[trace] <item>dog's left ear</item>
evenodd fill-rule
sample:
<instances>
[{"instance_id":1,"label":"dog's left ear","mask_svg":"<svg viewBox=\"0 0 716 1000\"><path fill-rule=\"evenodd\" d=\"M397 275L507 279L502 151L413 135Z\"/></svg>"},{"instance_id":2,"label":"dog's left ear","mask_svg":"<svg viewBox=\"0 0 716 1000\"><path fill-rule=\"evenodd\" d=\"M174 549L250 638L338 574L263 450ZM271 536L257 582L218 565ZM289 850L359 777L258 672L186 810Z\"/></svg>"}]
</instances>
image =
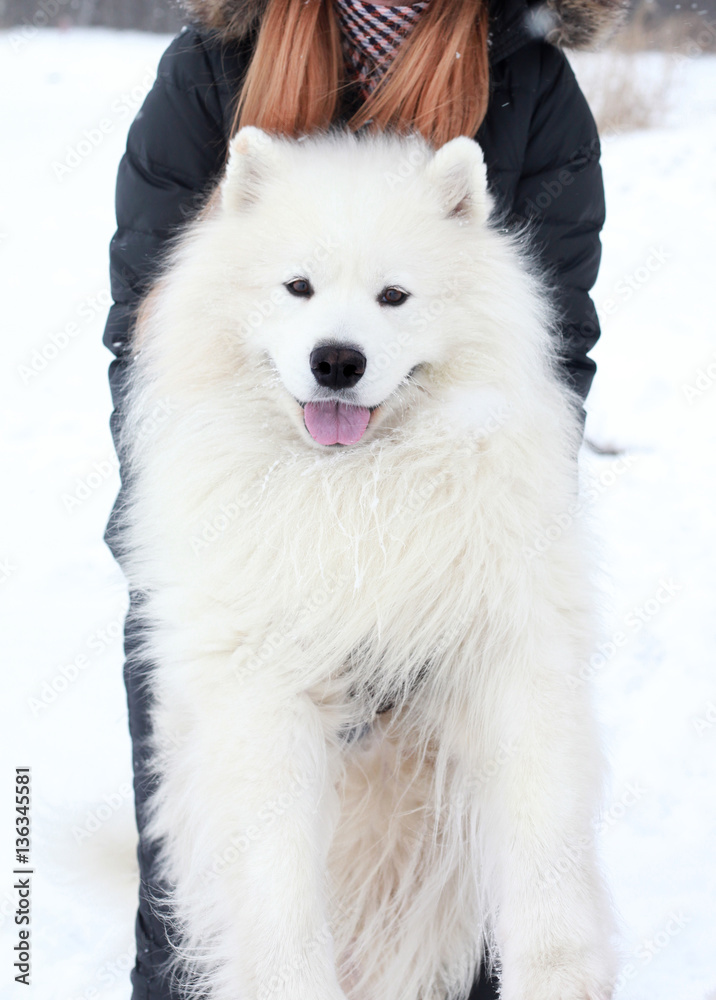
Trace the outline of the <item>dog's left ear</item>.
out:
<instances>
[{"instance_id":1,"label":"dog's left ear","mask_svg":"<svg viewBox=\"0 0 716 1000\"><path fill-rule=\"evenodd\" d=\"M266 132L254 126L246 126L240 129L230 144L228 161L225 174L221 184L221 197L222 207L235 210L240 210L254 204L259 198L261 189L264 183L273 173L273 167L277 158L279 141Z\"/></svg>"},{"instance_id":2,"label":"dog's left ear","mask_svg":"<svg viewBox=\"0 0 716 1000\"><path fill-rule=\"evenodd\" d=\"M476 141L466 136L460 136L449 141L437 150L427 168L427 174L432 183L438 188L446 216L481 222L486 221L491 209L491 204L487 189L487 176L482 150Z\"/></svg>"}]
</instances>

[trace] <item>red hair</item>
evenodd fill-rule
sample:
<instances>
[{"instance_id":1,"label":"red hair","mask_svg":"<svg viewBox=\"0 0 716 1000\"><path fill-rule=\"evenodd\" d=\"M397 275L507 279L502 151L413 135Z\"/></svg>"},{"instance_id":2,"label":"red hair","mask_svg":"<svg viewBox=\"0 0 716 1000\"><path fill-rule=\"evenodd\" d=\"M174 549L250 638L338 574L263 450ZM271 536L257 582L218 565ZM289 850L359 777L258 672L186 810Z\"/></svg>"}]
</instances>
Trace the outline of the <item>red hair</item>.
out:
<instances>
[{"instance_id":1,"label":"red hair","mask_svg":"<svg viewBox=\"0 0 716 1000\"><path fill-rule=\"evenodd\" d=\"M370 128L417 131L437 147L459 135L474 136L485 115L488 99L487 0L430 0L412 29L399 47L375 89L347 124L353 131L370 122ZM232 134L245 125L255 125L267 131L296 136L329 127L337 110L339 93L345 84L340 31L332 0L269 0L259 31L257 42L238 100Z\"/></svg>"}]
</instances>

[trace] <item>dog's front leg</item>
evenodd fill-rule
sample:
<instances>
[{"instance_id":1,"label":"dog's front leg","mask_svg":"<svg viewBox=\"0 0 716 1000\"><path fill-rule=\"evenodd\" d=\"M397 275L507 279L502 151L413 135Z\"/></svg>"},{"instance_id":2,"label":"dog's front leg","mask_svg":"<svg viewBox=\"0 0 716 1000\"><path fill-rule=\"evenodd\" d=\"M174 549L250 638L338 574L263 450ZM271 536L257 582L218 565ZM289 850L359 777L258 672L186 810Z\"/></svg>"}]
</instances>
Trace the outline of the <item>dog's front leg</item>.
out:
<instances>
[{"instance_id":1,"label":"dog's front leg","mask_svg":"<svg viewBox=\"0 0 716 1000\"><path fill-rule=\"evenodd\" d=\"M525 649L524 663L508 666L494 682L492 704L496 711L482 731L489 731L497 720L503 739L493 741L492 761L482 755L481 772L491 776L481 784L478 809L492 898L493 928L502 970L501 1000L607 1000L611 995L615 969L612 947L613 920L596 859L594 838L601 779L600 755L595 728L583 690L570 690L556 652L547 665L535 664L534 649Z\"/></svg>"},{"instance_id":2,"label":"dog's front leg","mask_svg":"<svg viewBox=\"0 0 716 1000\"><path fill-rule=\"evenodd\" d=\"M193 685L196 696L185 708L191 720L174 755L169 754L162 781L155 828L164 841L167 877L176 885L175 913L184 929L186 954L195 956L201 982L212 1000L343 1000L332 955L332 937L326 921L325 860L338 812L326 742L317 706L304 694L281 694L281 684L271 675L242 680L241 684L209 684Z\"/></svg>"}]
</instances>

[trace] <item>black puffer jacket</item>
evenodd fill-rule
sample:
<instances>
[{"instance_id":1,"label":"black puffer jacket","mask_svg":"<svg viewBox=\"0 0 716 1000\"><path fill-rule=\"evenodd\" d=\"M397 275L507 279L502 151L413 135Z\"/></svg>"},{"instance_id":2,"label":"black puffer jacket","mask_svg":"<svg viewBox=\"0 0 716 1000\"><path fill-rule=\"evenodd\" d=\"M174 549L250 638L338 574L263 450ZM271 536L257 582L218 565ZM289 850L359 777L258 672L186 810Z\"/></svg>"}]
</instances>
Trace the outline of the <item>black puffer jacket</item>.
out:
<instances>
[{"instance_id":1,"label":"black puffer jacket","mask_svg":"<svg viewBox=\"0 0 716 1000\"><path fill-rule=\"evenodd\" d=\"M476 137L485 155L490 185L508 225L530 219L535 246L556 284L565 357L565 374L583 398L587 395L596 366L587 355L599 336L598 319L588 294L597 276L600 257L599 234L605 218L599 142L593 118L559 44L590 47L617 23L625 0L550 0L537 6L525 0L491 0L491 89L488 113ZM220 176L226 156L234 100L253 45L253 28L266 0L185 0L193 22L175 38L160 61L157 80L130 129L126 153L119 167L116 202L118 228L111 244L111 284L114 301L107 320L104 342L118 357L109 372L116 406L119 400L133 311L150 283L158 257L169 236L197 210L202 195ZM355 93L341 111L348 116Z\"/></svg>"}]
</instances>

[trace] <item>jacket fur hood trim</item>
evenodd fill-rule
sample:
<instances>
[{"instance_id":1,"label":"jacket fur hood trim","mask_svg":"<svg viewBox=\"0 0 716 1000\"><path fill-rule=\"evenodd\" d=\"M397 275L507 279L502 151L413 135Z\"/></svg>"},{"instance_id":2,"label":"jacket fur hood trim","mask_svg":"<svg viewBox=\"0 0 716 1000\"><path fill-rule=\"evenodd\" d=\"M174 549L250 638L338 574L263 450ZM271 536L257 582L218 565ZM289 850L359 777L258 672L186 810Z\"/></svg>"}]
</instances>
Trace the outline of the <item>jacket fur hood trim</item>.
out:
<instances>
[{"instance_id":1,"label":"jacket fur hood trim","mask_svg":"<svg viewBox=\"0 0 716 1000\"><path fill-rule=\"evenodd\" d=\"M559 47L578 49L589 49L598 48L606 43L625 21L629 7L629 0L546 0L546 2L528 9L528 18L536 25L536 33Z\"/></svg>"},{"instance_id":2,"label":"jacket fur hood trim","mask_svg":"<svg viewBox=\"0 0 716 1000\"><path fill-rule=\"evenodd\" d=\"M542 37L560 47L581 49L598 48L616 31L626 17L629 0L541 0L537 3L511 0L490 0L490 9L499 15L499 20L505 23L515 15L522 21L521 27L531 37ZM266 8L268 0L180 0L182 6L194 22L215 33L223 40L237 40L248 34L259 22Z\"/></svg>"}]
</instances>

